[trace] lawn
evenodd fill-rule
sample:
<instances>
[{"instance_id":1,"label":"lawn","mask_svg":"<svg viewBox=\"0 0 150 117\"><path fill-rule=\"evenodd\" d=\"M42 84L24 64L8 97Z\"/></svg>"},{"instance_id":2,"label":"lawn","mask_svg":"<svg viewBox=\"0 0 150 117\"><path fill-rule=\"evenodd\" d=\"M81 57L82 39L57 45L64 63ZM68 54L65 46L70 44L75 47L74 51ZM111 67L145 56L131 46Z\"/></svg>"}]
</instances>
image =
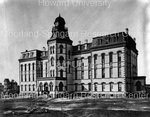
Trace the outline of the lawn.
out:
<instances>
[{"instance_id":1,"label":"lawn","mask_svg":"<svg viewBox=\"0 0 150 117\"><path fill-rule=\"evenodd\" d=\"M150 99L88 99L86 98L82 99L83 98L77 99L54 99L41 98L37 99L14 99L0 100L0 117L150 117Z\"/></svg>"}]
</instances>

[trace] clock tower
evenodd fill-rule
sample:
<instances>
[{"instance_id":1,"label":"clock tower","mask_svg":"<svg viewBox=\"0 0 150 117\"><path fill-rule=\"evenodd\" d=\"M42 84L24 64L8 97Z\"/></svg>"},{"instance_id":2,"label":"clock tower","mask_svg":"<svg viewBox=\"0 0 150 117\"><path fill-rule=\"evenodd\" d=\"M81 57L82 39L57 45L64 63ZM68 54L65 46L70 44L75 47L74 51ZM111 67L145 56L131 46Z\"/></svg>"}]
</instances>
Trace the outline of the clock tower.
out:
<instances>
[{"instance_id":1,"label":"clock tower","mask_svg":"<svg viewBox=\"0 0 150 117\"><path fill-rule=\"evenodd\" d=\"M47 41L48 49L48 70L49 76L53 81L54 79L55 94L60 93L68 92L72 91L72 83L73 79L72 78L72 74L73 74L71 65L72 61L72 40L70 40L68 33L68 28L65 27L65 22L64 17L63 19L60 15L55 19L54 23L54 27L52 27L52 34L51 38Z\"/></svg>"}]
</instances>

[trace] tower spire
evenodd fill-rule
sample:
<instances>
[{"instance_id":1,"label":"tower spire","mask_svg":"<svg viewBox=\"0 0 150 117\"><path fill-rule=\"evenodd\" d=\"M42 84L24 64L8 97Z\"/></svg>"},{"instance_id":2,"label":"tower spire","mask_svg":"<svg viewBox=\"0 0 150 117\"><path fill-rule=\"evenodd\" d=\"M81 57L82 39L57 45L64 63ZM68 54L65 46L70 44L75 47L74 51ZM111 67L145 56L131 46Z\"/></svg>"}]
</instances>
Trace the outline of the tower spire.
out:
<instances>
[{"instance_id":1,"label":"tower spire","mask_svg":"<svg viewBox=\"0 0 150 117\"><path fill-rule=\"evenodd\" d=\"M61 17L60 13L59 12L59 17Z\"/></svg>"}]
</instances>

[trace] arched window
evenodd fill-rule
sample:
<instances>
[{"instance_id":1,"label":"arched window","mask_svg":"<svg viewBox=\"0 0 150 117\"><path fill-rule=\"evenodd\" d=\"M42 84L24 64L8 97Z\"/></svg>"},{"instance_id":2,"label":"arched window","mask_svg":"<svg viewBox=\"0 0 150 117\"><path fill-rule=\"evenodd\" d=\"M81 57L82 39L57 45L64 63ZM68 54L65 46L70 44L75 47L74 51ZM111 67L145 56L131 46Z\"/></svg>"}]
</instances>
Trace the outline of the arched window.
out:
<instances>
[{"instance_id":1,"label":"arched window","mask_svg":"<svg viewBox=\"0 0 150 117\"><path fill-rule=\"evenodd\" d=\"M82 83L81 86L81 90L84 91L84 83Z\"/></svg>"},{"instance_id":2,"label":"arched window","mask_svg":"<svg viewBox=\"0 0 150 117\"><path fill-rule=\"evenodd\" d=\"M53 52L54 55L54 45L52 48Z\"/></svg>"},{"instance_id":3,"label":"arched window","mask_svg":"<svg viewBox=\"0 0 150 117\"><path fill-rule=\"evenodd\" d=\"M88 83L88 88L90 92L91 90L91 83Z\"/></svg>"},{"instance_id":4,"label":"arched window","mask_svg":"<svg viewBox=\"0 0 150 117\"><path fill-rule=\"evenodd\" d=\"M60 52L61 53L63 53L63 45L61 45L59 46Z\"/></svg>"},{"instance_id":5,"label":"arched window","mask_svg":"<svg viewBox=\"0 0 150 117\"><path fill-rule=\"evenodd\" d=\"M102 85L102 91L105 91L105 84L107 84L103 82Z\"/></svg>"},{"instance_id":6,"label":"arched window","mask_svg":"<svg viewBox=\"0 0 150 117\"><path fill-rule=\"evenodd\" d=\"M50 54L52 54L52 47L50 47Z\"/></svg>"},{"instance_id":7,"label":"arched window","mask_svg":"<svg viewBox=\"0 0 150 117\"><path fill-rule=\"evenodd\" d=\"M69 73L71 73L71 65L69 65Z\"/></svg>"},{"instance_id":8,"label":"arched window","mask_svg":"<svg viewBox=\"0 0 150 117\"><path fill-rule=\"evenodd\" d=\"M63 83L61 81L59 84L59 91L63 91Z\"/></svg>"},{"instance_id":9,"label":"arched window","mask_svg":"<svg viewBox=\"0 0 150 117\"><path fill-rule=\"evenodd\" d=\"M60 64L60 66L63 66L64 57L62 56L60 56L59 58Z\"/></svg>"},{"instance_id":10,"label":"arched window","mask_svg":"<svg viewBox=\"0 0 150 117\"><path fill-rule=\"evenodd\" d=\"M75 83L75 91L78 91L78 85L79 84Z\"/></svg>"},{"instance_id":11,"label":"arched window","mask_svg":"<svg viewBox=\"0 0 150 117\"><path fill-rule=\"evenodd\" d=\"M94 90L97 91L98 83L96 83L98 82L94 83Z\"/></svg>"},{"instance_id":12,"label":"arched window","mask_svg":"<svg viewBox=\"0 0 150 117\"><path fill-rule=\"evenodd\" d=\"M61 68L60 73L60 77L63 78L63 70Z\"/></svg>"},{"instance_id":13,"label":"arched window","mask_svg":"<svg viewBox=\"0 0 150 117\"><path fill-rule=\"evenodd\" d=\"M29 91L31 91L31 85L29 83Z\"/></svg>"},{"instance_id":14,"label":"arched window","mask_svg":"<svg viewBox=\"0 0 150 117\"><path fill-rule=\"evenodd\" d=\"M136 91L141 91L141 83L142 82L138 81L136 83Z\"/></svg>"},{"instance_id":15,"label":"arched window","mask_svg":"<svg viewBox=\"0 0 150 117\"><path fill-rule=\"evenodd\" d=\"M53 78L55 75L55 73L53 69Z\"/></svg>"},{"instance_id":16,"label":"arched window","mask_svg":"<svg viewBox=\"0 0 150 117\"><path fill-rule=\"evenodd\" d=\"M51 57L51 66L54 66L54 57Z\"/></svg>"},{"instance_id":17,"label":"arched window","mask_svg":"<svg viewBox=\"0 0 150 117\"><path fill-rule=\"evenodd\" d=\"M50 91L53 91L53 83L51 82L49 83Z\"/></svg>"},{"instance_id":18,"label":"arched window","mask_svg":"<svg viewBox=\"0 0 150 117\"><path fill-rule=\"evenodd\" d=\"M46 91L47 93L48 89L48 83L46 81L44 84L44 91Z\"/></svg>"},{"instance_id":19,"label":"arched window","mask_svg":"<svg viewBox=\"0 0 150 117\"><path fill-rule=\"evenodd\" d=\"M25 92L27 89L27 85L25 85Z\"/></svg>"},{"instance_id":20,"label":"arched window","mask_svg":"<svg viewBox=\"0 0 150 117\"><path fill-rule=\"evenodd\" d=\"M110 92L111 92L113 88L113 84L115 83L111 82L109 83L110 87Z\"/></svg>"},{"instance_id":21,"label":"arched window","mask_svg":"<svg viewBox=\"0 0 150 117\"><path fill-rule=\"evenodd\" d=\"M35 91L35 84L32 85L33 91Z\"/></svg>"},{"instance_id":22,"label":"arched window","mask_svg":"<svg viewBox=\"0 0 150 117\"><path fill-rule=\"evenodd\" d=\"M39 91L42 91L43 90L43 86L42 81L39 85Z\"/></svg>"}]
</instances>

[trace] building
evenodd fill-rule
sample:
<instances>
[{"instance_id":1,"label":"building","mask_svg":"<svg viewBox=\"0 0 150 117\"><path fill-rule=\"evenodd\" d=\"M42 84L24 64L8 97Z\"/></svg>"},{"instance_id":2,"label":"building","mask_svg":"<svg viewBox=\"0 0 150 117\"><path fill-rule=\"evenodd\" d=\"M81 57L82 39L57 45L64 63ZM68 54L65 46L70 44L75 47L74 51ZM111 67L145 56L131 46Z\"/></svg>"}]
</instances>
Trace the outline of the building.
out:
<instances>
[{"instance_id":1,"label":"building","mask_svg":"<svg viewBox=\"0 0 150 117\"><path fill-rule=\"evenodd\" d=\"M87 39L82 45L80 40L78 45L72 45L73 41L69 37L68 32L68 28L65 27L65 21L60 15L55 19L54 26L52 29L52 36L47 41L47 45L48 51L44 46L43 50L32 50L26 51L21 53L21 57L19 60L20 92L23 93L54 94L67 92L78 93L84 92L89 93L111 94L123 94L129 92L145 92L145 77L141 77L137 76L138 72L137 65L138 51L136 48L136 44L135 40L128 33L128 29L124 32L115 33L103 36L96 37L95 36L90 44Z\"/></svg>"},{"instance_id":2,"label":"building","mask_svg":"<svg viewBox=\"0 0 150 117\"><path fill-rule=\"evenodd\" d=\"M0 94L3 92L4 88L5 87L1 84L3 83L0 83Z\"/></svg>"},{"instance_id":3,"label":"building","mask_svg":"<svg viewBox=\"0 0 150 117\"><path fill-rule=\"evenodd\" d=\"M17 83L18 82L13 81L15 80L10 81L10 80L6 78L4 81L4 94L15 94L15 93L19 94L19 87Z\"/></svg>"},{"instance_id":4,"label":"building","mask_svg":"<svg viewBox=\"0 0 150 117\"><path fill-rule=\"evenodd\" d=\"M149 97L150 95L150 84L146 84L146 92L149 93Z\"/></svg>"}]
</instances>

